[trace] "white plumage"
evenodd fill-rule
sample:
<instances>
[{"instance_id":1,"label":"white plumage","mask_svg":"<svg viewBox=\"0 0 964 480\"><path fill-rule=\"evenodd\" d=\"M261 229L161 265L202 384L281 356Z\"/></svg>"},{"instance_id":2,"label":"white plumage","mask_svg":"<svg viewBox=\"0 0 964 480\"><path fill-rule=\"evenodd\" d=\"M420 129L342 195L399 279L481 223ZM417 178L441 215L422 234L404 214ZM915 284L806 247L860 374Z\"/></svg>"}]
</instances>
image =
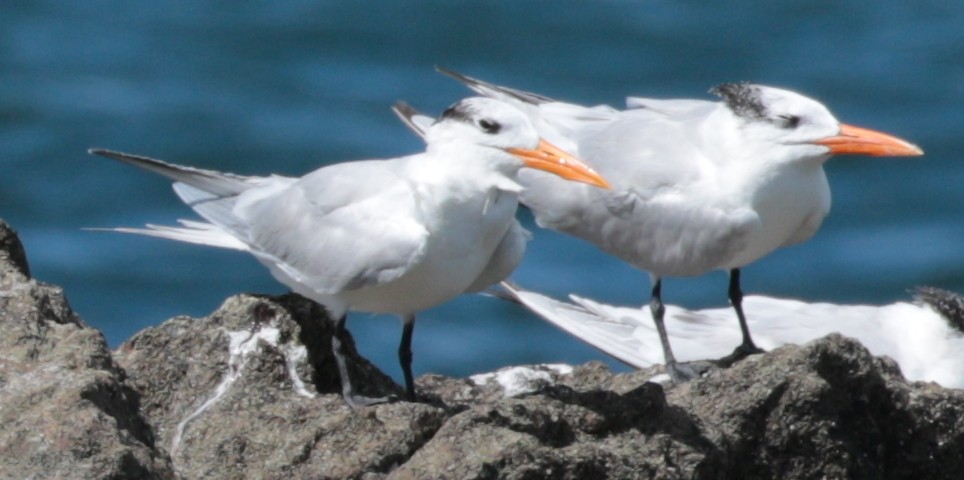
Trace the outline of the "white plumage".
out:
<instances>
[{"instance_id":1,"label":"white plumage","mask_svg":"<svg viewBox=\"0 0 964 480\"><path fill-rule=\"evenodd\" d=\"M148 158L101 150L91 151L174 179L178 196L208 222L182 221L182 226L116 230L249 252L270 270L275 278L298 293L323 304L337 321L333 344L341 375L344 395L349 404L365 404L383 400L360 397L352 393L338 339L347 311L399 314L405 321L399 355L409 397L414 397L410 344L415 313L446 301L463 292L479 290L506 278L522 258L526 236L515 218L520 188L515 176L523 166L549 170L571 179L606 186L605 181L571 156L542 141L526 117L507 103L483 98L470 98L451 106L426 132L427 152L390 160L370 160L326 166L297 179L278 176L250 177L174 165Z\"/></svg>"},{"instance_id":2,"label":"white plumage","mask_svg":"<svg viewBox=\"0 0 964 480\"><path fill-rule=\"evenodd\" d=\"M835 332L859 340L872 354L889 356L897 362L906 378L917 381L933 381L947 387L964 389L964 296L933 288L920 288L913 302L898 302L883 306L815 303L753 295L745 297L744 304L753 314L747 318L757 344L762 348L771 349L787 344L803 344ZM504 293L544 319L606 353L632 366L643 368L663 363L659 337L649 314L634 307L612 306L570 294L571 303L560 301L504 282ZM678 361L712 360L727 355L739 337L739 332L732 328L732 312L725 307L693 311L667 304L664 318Z\"/></svg>"},{"instance_id":3,"label":"white plumage","mask_svg":"<svg viewBox=\"0 0 964 480\"><path fill-rule=\"evenodd\" d=\"M666 276L693 276L719 269L730 271L729 295L741 327L741 341L730 360L760 351L752 340L741 305L740 268L781 247L804 241L816 232L830 208L832 198L822 164L833 154L856 154L880 156L921 155L921 149L894 136L839 123L823 104L794 92L753 84L724 84L712 90L724 101L628 99L626 111L605 106L585 107L483 82L457 73L442 70L480 94L508 102L525 112L543 137L577 153L612 183L612 189L605 191L562 182L537 172L523 172L521 202L531 208L539 225L578 237L650 274L653 283L651 308L657 328L662 331L661 279ZM683 381L695 374L675 360L668 338L662 333L664 359L674 379ZM409 126L418 127L425 122L409 121Z\"/></svg>"}]
</instances>

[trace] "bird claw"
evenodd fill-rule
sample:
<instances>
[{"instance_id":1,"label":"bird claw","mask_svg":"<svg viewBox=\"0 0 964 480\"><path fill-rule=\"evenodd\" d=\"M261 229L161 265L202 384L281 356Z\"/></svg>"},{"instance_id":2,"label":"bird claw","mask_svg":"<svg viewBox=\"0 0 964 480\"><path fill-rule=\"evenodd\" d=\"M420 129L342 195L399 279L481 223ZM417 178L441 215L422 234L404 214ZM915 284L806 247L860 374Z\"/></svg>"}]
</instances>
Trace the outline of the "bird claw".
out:
<instances>
[{"instance_id":1,"label":"bird claw","mask_svg":"<svg viewBox=\"0 0 964 480\"><path fill-rule=\"evenodd\" d=\"M673 382L677 384L681 384L700 377L710 369L712 365L706 362L674 362L666 366L666 370Z\"/></svg>"},{"instance_id":2,"label":"bird claw","mask_svg":"<svg viewBox=\"0 0 964 480\"><path fill-rule=\"evenodd\" d=\"M392 395L381 397L370 397L353 394L343 395L344 400L352 409L387 403L392 403L398 401L398 397L396 395Z\"/></svg>"},{"instance_id":3,"label":"bird claw","mask_svg":"<svg viewBox=\"0 0 964 480\"><path fill-rule=\"evenodd\" d=\"M751 355L765 353L765 350L759 348L752 344L742 344L734 349L732 353L715 361L717 365L723 368L728 368L737 362L746 358Z\"/></svg>"}]
</instances>

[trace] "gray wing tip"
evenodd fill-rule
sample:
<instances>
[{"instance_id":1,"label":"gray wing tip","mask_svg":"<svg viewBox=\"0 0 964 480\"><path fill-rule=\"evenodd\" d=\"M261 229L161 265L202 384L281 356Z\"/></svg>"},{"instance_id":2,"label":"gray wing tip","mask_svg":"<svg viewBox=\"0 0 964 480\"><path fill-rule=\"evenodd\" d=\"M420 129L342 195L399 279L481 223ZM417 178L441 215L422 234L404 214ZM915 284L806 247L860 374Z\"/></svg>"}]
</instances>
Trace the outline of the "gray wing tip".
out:
<instances>
[{"instance_id":1,"label":"gray wing tip","mask_svg":"<svg viewBox=\"0 0 964 480\"><path fill-rule=\"evenodd\" d=\"M504 88L460 73L437 65L435 68L437 72L441 73L463 83L473 90L479 91L478 88L487 88L496 91L504 91Z\"/></svg>"},{"instance_id":2,"label":"gray wing tip","mask_svg":"<svg viewBox=\"0 0 964 480\"><path fill-rule=\"evenodd\" d=\"M465 84L471 89L486 96L492 96L492 92L485 92L487 90L511 97L517 100L535 105L554 102L554 99L542 95L512 88L500 86L471 77L436 65L436 70L441 73L457 80Z\"/></svg>"},{"instance_id":3,"label":"gray wing tip","mask_svg":"<svg viewBox=\"0 0 964 480\"><path fill-rule=\"evenodd\" d=\"M418 115L418 111L413 108L410 104L403 100L399 100L394 103L392 107L393 111L398 115L406 119L410 119L416 115Z\"/></svg>"},{"instance_id":4,"label":"gray wing tip","mask_svg":"<svg viewBox=\"0 0 964 480\"><path fill-rule=\"evenodd\" d=\"M458 72L436 65L435 67L436 71L447 76L463 83L471 87L481 87L490 88L497 91L504 90L504 87L500 87L494 84L480 80Z\"/></svg>"},{"instance_id":5,"label":"gray wing tip","mask_svg":"<svg viewBox=\"0 0 964 480\"><path fill-rule=\"evenodd\" d=\"M482 294L520 305L524 305L523 304L519 297L516 295L515 290L520 290L520 288L514 283L507 279L495 285L493 285L481 293Z\"/></svg>"},{"instance_id":6,"label":"gray wing tip","mask_svg":"<svg viewBox=\"0 0 964 480\"><path fill-rule=\"evenodd\" d=\"M425 126L420 124L415 118L421 115L418 111L406 102L401 100L396 102L392 107L393 111L402 122L410 129L418 135L424 138L426 131Z\"/></svg>"},{"instance_id":7,"label":"gray wing tip","mask_svg":"<svg viewBox=\"0 0 964 480\"><path fill-rule=\"evenodd\" d=\"M143 156L126 153L118 151L95 147L87 150L88 154L101 156L117 160L132 160L152 162L160 162L158 160Z\"/></svg>"},{"instance_id":8,"label":"gray wing tip","mask_svg":"<svg viewBox=\"0 0 964 480\"><path fill-rule=\"evenodd\" d=\"M436 65L435 68L436 71L445 75L453 78L460 81L468 83L481 83L475 79L449 69Z\"/></svg>"},{"instance_id":9,"label":"gray wing tip","mask_svg":"<svg viewBox=\"0 0 964 480\"><path fill-rule=\"evenodd\" d=\"M109 156L120 153L107 149L95 147L87 148L87 153L92 155Z\"/></svg>"}]
</instances>

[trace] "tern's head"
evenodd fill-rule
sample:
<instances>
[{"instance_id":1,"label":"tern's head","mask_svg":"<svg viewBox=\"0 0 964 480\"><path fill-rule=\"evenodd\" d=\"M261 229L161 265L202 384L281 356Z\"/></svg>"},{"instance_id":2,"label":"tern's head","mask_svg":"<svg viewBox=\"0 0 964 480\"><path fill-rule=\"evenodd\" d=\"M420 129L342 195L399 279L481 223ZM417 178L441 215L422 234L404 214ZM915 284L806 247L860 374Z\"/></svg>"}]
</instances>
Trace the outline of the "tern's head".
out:
<instances>
[{"instance_id":1,"label":"tern's head","mask_svg":"<svg viewBox=\"0 0 964 480\"><path fill-rule=\"evenodd\" d=\"M923 153L917 146L893 136L871 130L840 123L823 104L797 93L781 89L744 83L736 84L731 83L717 86L711 91L723 99L725 105L737 123L746 144L753 144L771 154L781 156L774 161L792 161L813 159L824 160L834 154L849 154L879 156L917 156Z\"/></svg>"},{"instance_id":2,"label":"tern's head","mask_svg":"<svg viewBox=\"0 0 964 480\"><path fill-rule=\"evenodd\" d=\"M594 171L570 154L561 150L540 138L533 125L523 112L509 104L498 100L480 97L471 97L460 101L445 110L435 123L424 133L429 150L441 148L469 151L481 146L486 157L499 162L510 162L518 168L527 167L548 171L566 179L608 188L608 183Z\"/></svg>"}]
</instances>

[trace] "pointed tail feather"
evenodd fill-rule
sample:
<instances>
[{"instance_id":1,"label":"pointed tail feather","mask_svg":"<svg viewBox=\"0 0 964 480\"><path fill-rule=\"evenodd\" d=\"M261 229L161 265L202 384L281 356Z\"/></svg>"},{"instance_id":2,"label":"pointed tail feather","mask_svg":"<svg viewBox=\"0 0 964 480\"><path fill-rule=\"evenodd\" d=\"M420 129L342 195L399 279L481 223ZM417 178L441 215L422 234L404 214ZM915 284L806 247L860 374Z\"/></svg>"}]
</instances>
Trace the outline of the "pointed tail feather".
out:
<instances>
[{"instance_id":1,"label":"pointed tail feather","mask_svg":"<svg viewBox=\"0 0 964 480\"><path fill-rule=\"evenodd\" d=\"M188 220L179 220L183 227L164 226L148 224L146 228L131 228L123 227L119 228L89 229L96 230L113 231L143 235L201 245L244 251L249 251L250 247L232 235L226 232L215 225Z\"/></svg>"}]
</instances>

